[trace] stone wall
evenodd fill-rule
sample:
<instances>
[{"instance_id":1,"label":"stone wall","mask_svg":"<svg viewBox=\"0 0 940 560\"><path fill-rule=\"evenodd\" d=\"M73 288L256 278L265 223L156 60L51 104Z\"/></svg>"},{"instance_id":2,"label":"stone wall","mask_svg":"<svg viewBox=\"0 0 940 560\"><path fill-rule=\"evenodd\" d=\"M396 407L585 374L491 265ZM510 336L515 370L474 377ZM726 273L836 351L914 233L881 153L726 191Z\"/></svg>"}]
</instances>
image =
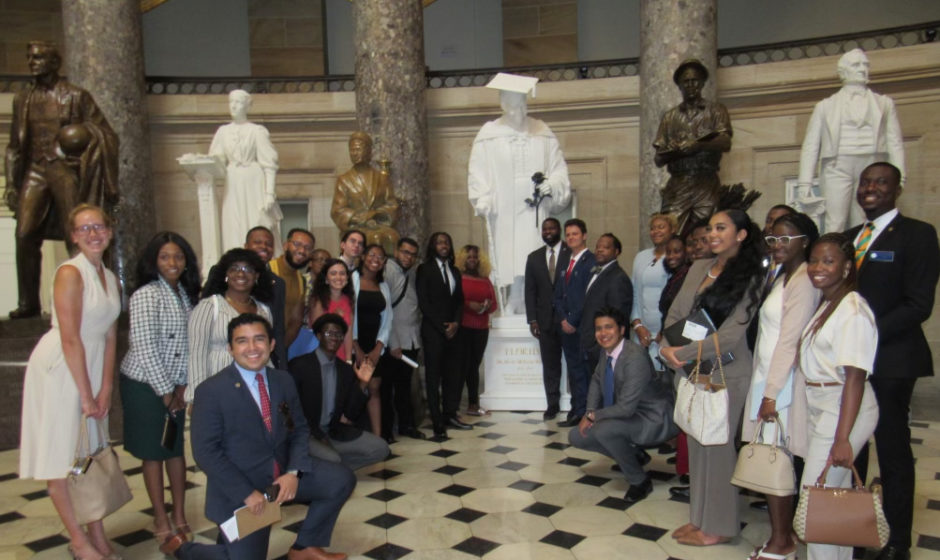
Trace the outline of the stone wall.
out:
<instances>
[{"instance_id":1,"label":"stone wall","mask_svg":"<svg viewBox=\"0 0 940 560\"><path fill-rule=\"evenodd\" d=\"M324 56L322 0L249 0L248 15L250 30L251 76L299 76L322 75L324 71Z\"/></svg>"},{"instance_id":2,"label":"stone wall","mask_svg":"<svg viewBox=\"0 0 940 560\"><path fill-rule=\"evenodd\" d=\"M576 0L503 0L503 63L504 67L570 62L578 61L578 6Z\"/></svg>"}]
</instances>

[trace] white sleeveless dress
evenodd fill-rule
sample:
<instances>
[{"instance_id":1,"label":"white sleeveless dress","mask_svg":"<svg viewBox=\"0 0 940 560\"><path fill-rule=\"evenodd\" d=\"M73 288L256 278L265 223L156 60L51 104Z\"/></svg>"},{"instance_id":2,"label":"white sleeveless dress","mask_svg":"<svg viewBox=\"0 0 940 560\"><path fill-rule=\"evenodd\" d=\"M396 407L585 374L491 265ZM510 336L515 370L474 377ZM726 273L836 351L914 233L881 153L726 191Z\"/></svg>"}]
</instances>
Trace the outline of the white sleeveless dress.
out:
<instances>
[{"instance_id":1,"label":"white sleeveless dress","mask_svg":"<svg viewBox=\"0 0 940 560\"><path fill-rule=\"evenodd\" d=\"M30 356L25 377L23 393L19 473L21 478L56 479L65 478L73 462L78 438L82 414L78 390L64 358L57 316L53 308L51 329L42 337ZM116 276L105 268L106 292L94 266L82 253L62 264L74 266L80 273L83 281L81 337L85 352L86 366L93 393L97 394L102 384L106 335L120 313L121 305ZM88 431L94 439L94 429Z\"/></svg>"}]
</instances>

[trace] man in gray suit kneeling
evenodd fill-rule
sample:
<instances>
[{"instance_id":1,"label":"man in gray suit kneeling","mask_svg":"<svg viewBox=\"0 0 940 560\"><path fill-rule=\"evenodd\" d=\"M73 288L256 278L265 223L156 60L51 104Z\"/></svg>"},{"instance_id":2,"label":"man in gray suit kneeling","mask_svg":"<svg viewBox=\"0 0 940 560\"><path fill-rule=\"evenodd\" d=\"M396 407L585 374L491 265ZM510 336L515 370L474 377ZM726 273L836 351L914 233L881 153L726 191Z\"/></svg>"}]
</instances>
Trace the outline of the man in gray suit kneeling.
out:
<instances>
[{"instance_id":1,"label":"man in gray suit kneeling","mask_svg":"<svg viewBox=\"0 0 940 560\"><path fill-rule=\"evenodd\" d=\"M643 469L644 455L642 447L656 444L671 438L676 432L672 418L674 401L670 388L658 379L645 349L625 338L627 319L620 310L607 307L600 310L594 315L595 337L603 352L591 379L587 400L587 411L580 423L569 432L569 442L575 447L601 453L615 460L630 486L624 497L625 502L634 503L646 497L652 490L652 481Z\"/></svg>"}]
</instances>

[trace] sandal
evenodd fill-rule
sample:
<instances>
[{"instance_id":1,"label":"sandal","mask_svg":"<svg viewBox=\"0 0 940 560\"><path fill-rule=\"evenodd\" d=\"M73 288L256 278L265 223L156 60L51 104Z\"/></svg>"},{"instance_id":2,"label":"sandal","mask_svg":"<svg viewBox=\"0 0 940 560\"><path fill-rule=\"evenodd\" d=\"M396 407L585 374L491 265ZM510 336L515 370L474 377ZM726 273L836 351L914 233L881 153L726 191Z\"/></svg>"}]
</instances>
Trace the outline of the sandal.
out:
<instances>
[{"instance_id":1,"label":"sandal","mask_svg":"<svg viewBox=\"0 0 940 560\"><path fill-rule=\"evenodd\" d=\"M679 544L702 547L729 543L732 539L729 537L718 536L716 542L706 542L707 536L700 528L680 536L678 539Z\"/></svg>"},{"instance_id":2,"label":"sandal","mask_svg":"<svg viewBox=\"0 0 940 560\"><path fill-rule=\"evenodd\" d=\"M192 530L188 524L189 523L184 523L176 525L177 531L181 533L186 536L188 540L192 540L194 535Z\"/></svg>"},{"instance_id":3,"label":"sandal","mask_svg":"<svg viewBox=\"0 0 940 560\"><path fill-rule=\"evenodd\" d=\"M747 560L759 560L763 559L768 560L796 560L796 548L792 551L786 554L781 554L765 552L768 543L765 543L763 546L756 548L748 558Z\"/></svg>"},{"instance_id":4,"label":"sandal","mask_svg":"<svg viewBox=\"0 0 940 560\"><path fill-rule=\"evenodd\" d=\"M687 523L674 531L671 535L673 539L678 539L685 536L690 533L699 529L691 523Z\"/></svg>"},{"instance_id":5,"label":"sandal","mask_svg":"<svg viewBox=\"0 0 940 560\"><path fill-rule=\"evenodd\" d=\"M167 537L159 546L160 552L168 556L171 556L188 540L185 534L180 531L176 531L176 532Z\"/></svg>"}]
</instances>

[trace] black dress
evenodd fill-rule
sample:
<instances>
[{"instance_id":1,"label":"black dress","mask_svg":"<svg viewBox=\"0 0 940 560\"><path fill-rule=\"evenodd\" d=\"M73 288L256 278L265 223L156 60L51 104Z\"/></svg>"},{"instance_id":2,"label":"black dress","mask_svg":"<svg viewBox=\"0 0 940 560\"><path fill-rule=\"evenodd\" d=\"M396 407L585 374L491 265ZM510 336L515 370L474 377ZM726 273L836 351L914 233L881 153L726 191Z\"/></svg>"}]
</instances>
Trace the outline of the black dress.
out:
<instances>
[{"instance_id":1,"label":"black dress","mask_svg":"<svg viewBox=\"0 0 940 560\"><path fill-rule=\"evenodd\" d=\"M357 341L362 351L367 353L372 351L376 345L378 332L381 325L381 313L386 309L386 301L381 291L374 291L360 290L356 303L356 318L358 322L357 333Z\"/></svg>"}]
</instances>

